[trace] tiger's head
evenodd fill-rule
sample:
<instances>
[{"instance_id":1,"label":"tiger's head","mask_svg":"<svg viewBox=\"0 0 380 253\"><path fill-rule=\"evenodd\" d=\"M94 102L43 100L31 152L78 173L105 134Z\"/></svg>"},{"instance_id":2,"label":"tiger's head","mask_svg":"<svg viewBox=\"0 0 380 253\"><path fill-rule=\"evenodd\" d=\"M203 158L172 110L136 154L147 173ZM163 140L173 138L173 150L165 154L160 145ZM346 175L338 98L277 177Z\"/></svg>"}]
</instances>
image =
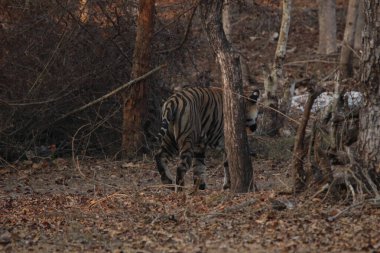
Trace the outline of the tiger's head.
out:
<instances>
[{"instance_id":1,"label":"tiger's head","mask_svg":"<svg viewBox=\"0 0 380 253\"><path fill-rule=\"evenodd\" d=\"M250 91L249 97L250 98L246 99L246 127L248 127L253 133L257 128L257 119L259 110L257 101L258 101L260 95L260 91L257 89L256 89L251 92Z\"/></svg>"}]
</instances>

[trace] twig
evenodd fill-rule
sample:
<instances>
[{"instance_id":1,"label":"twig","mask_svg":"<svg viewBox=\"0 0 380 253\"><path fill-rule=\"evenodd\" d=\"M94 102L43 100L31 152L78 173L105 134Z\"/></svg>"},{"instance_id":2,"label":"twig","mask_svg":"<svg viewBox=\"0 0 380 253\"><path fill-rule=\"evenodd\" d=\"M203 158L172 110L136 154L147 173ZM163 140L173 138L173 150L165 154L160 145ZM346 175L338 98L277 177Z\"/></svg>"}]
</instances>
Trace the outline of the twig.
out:
<instances>
[{"instance_id":1,"label":"twig","mask_svg":"<svg viewBox=\"0 0 380 253\"><path fill-rule=\"evenodd\" d=\"M312 60L306 60L290 62L284 64L284 66L294 65L298 64L313 63L324 63L331 64L335 64L339 63L335 61L331 61L321 60L314 59Z\"/></svg>"},{"instance_id":2,"label":"twig","mask_svg":"<svg viewBox=\"0 0 380 253\"><path fill-rule=\"evenodd\" d=\"M75 157L75 150L74 146L76 134L77 135L81 129L91 124L89 123L80 127L75 133L72 139L72 158L73 166L76 167L79 173L84 180L86 178L85 174L81 171L78 157Z\"/></svg>"},{"instance_id":3,"label":"twig","mask_svg":"<svg viewBox=\"0 0 380 253\"><path fill-rule=\"evenodd\" d=\"M313 199L318 195L323 192L327 189L328 189L330 185L331 184L327 183L323 185L320 190L319 190L310 198Z\"/></svg>"},{"instance_id":4,"label":"twig","mask_svg":"<svg viewBox=\"0 0 380 253\"><path fill-rule=\"evenodd\" d=\"M253 101L257 103L258 104L263 107L274 111L278 113L289 120L297 124L298 125L300 125L300 122L292 118L278 110L266 105L265 104L258 101L256 101L246 96L238 94L233 92L233 94L243 98L249 101ZM218 87L214 87L214 86L211 88L221 89L219 90L223 90L225 89Z\"/></svg>"},{"instance_id":5,"label":"twig","mask_svg":"<svg viewBox=\"0 0 380 253\"><path fill-rule=\"evenodd\" d=\"M173 189L174 187L174 185L172 184L161 184L157 185L153 185L147 186L140 190L142 191L151 190L149 189L154 189L158 188L156 189L164 188Z\"/></svg>"},{"instance_id":6,"label":"twig","mask_svg":"<svg viewBox=\"0 0 380 253\"><path fill-rule=\"evenodd\" d=\"M179 45L176 46L172 48L165 50L160 51L156 52L159 54L164 53L169 53L177 50L181 48L185 43L188 37L192 23L194 15L195 15L196 10L198 6L199 5L196 5L193 10L190 17L185 34Z\"/></svg>"},{"instance_id":7,"label":"twig","mask_svg":"<svg viewBox=\"0 0 380 253\"><path fill-rule=\"evenodd\" d=\"M292 189L292 187L285 183L279 176L279 174L275 174L277 180L284 186L285 186L287 191Z\"/></svg>"},{"instance_id":8,"label":"twig","mask_svg":"<svg viewBox=\"0 0 380 253\"><path fill-rule=\"evenodd\" d=\"M227 213L225 212L230 212L245 208L246 207L247 207L256 203L258 201L255 199L251 199L247 200L247 201L231 207L226 208L221 212Z\"/></svg>"},{"instance_id":9,"label":"twig","mask_svg":"<svg viewBox=\"0 0 380 253\"><path fill-rule=\"evenodd\" d=\"M348 177L348 174L346 170L344 173L344 180L347 187L351 192L353 201L353 203L357 203L357 199L356 196L355 191ZM362 198L364 197L362 193L361 195L358 196Z\"/></svg>"},{"instance_id":10,"label":"twig","mask_svg":"<svg viewBox=\"0 0 380 253\"><path fill-rule=\"evenodd\" d=\"M355 179L357 184L359 185L358 188L359 190L360 188L361 194L363 194L363 190L361 189L365 188L363 189L369 193L371 193L371 192L366 185L361 179L359 179L355 172L352 170L350 169L352 168L347 168L347 172L349 172L353 178L354 179Z\"/></svg>"},{"instance_id":11,"label":"twig","mask_svg":"<svg viewBox=\"0 0 380 253\"><path fill-rule=\"evenodd\" d=\"M346 46L359 60L361 57L354 48L352 48L345 40L344 42L344 46Z\"/></svg>"},{"instance_id":12,"label":"twig","mask_svg":"<svg viewBox=\"0 0 380 253\"><path fill-rule=\"evenodd\" d=\"M52 54L44 66L42 70L39 74L29 90L27 94L27 96L29 96L33 90L39 83L40 81L44 76L48 68L53 61L56 55L60 48L62 43L66 36L66 32L68 31L65 31L62 35Z\"/></svg>"},{"instance_id":13,"label":"twig","mask_svg":"<svg viewBox=\"0 0 380 253\"><path fill-rule=\"evenodd\" d=\"M379 199L380 197L380 195L376 185L374 182L371 178L368 172L367 168L362 168L362 172L365 178L372 189L374 194L375 194L376 198Z\"/></svg>"},{"instance_id":14,"label":"twig","mask_svg":"<svg viewBox=\"0 0 380 253\"><path fill-rule=\"evenodd\" d=\"M241 24L239 23L245 22L243 21L247 21L246 20L251 18L251 15L247 15L241 18L235 22L231 24L231 28L232 27L239 25Z\"/></svg>"},{"instance_id":15,"label":"twig","mask_svg":"<svg viewBox=\"0 0 380 253\"><path fill-rule=\"evenodd\" d=\"M59 100L61 97L57 98L55 98L49 99L45 101L26 102L19 102L21 103L14 102L10 102L3 100L0 99L0 103L2 103L8 106L24 106L39 105L51 103Z\"/></svg>"},{"instance_id":16,"label":"twig","mask_svg":"<svg viewBox=\"0 0 380 253\"><path fill-rule=\"evenodd\" d=\"M0 156L0 162L7 164L5 165L13 169L16 169L17 171L17 167L14 165L8 162L7 160Z\"/></svg>"},{"instance_id":17,"label":"twig","mask_svg":"<svg viewBox=\"0 0 380 253\"><path fill-rule=\"evenodd\" d=\"M179 214L177 213L175 214L165 214L159 215L152 220L151 225L154 225L157 221L162 220L167 220L177 222L176 214L177 215Z\"/></svg>"},{"instance_id":18,"label":"twig","mask_svg":"<svg viewBox=\"0 0 380 253\"><path fill-rule=\"evenodd\" d=\"M175 18L170 22L166 24L164 24L164 26L157 31L155 32L153 36L156 36L157 35L163 30L167 27L174 23L176 21L188 12L194 9L195 7L196 9L199 4L198 0L195 4L181 13Z\"/></svg>"},{"instance_id":19,"label":"twig","mask_svg":"<svg viewBox=\"0 0 380 253\"><path fill-rule=\"evenodd\" d=\"M58 0L56 0L56 3L67 12L72 19L85 31L88 33L96 44L100 45L100 44L94 35L83 25L81 21L77 19L76 15L75 15L66 7ZM115 41L111 39L108 39L115 47L119 51L122 56L124 56L128 63L132 64L132 62L129 58Z\"/></svg>"}]
</instances>

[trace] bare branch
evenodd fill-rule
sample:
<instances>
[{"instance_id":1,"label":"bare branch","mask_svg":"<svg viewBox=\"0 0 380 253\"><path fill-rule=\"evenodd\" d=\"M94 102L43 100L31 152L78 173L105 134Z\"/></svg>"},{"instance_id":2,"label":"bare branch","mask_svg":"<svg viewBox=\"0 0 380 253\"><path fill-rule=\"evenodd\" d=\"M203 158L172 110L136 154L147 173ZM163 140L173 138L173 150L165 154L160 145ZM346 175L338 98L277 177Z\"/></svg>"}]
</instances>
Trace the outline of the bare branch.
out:
<instances>
[{"instance_id":1,"label":"bare branch","mask_svg":"<svg viewBox=\"0 0 380 253\"><path fill-rule=\"evenodd\" d=\"M166 66L165 64L161 65L150 71L140 77L133 80L119 87L118 88L91 102L78 108L71 111L63 115L53 122L52 124L56 123L61 120L75 113L82 111L87 108L96 104L110 97L127 88L133 85L155 73L162 68Z\"/></svg>"}]
</instances>

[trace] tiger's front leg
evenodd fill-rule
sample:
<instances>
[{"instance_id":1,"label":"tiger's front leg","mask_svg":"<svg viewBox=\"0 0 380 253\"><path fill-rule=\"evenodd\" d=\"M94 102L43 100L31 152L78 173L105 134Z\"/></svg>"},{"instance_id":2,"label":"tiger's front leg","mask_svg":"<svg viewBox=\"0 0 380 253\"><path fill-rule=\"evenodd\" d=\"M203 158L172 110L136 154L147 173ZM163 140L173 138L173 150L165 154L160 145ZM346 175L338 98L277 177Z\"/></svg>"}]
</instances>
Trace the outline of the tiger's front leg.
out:
<instances>
[{"instance_id":1,"label":"tiger's front leg","mask_svg":"<svg viewBox=\"0 0 380 253\"><path fill-rule=\"evenodd\" d=\"M193 168L193 175L194 185L198 186L199 189L202 190L206 189L206 185L205 181L206 177L205 153L206 148L204 144L197 144L194 151Z\"/></svg>"},{"instance_id":2,"label":"tiger's front leg","mask_svg":"<svg viewBox=\"0 0 380 253\"><path fill-rule=\"evenodd\" d=\"M185 153L181 153L180 157L181 161L179 166L177 167L176 182L177 185L182 187L185 185L184 180L184 178L187 172L190 168L192 164L192 153L190 152L183 152Z\"/></svg>"},{"instance_id":3,"label":"tiger's front leg","mask_svg":"<svg viewBox=\"0 0 380 253\"><path fill-rule=\"evenodd\" d=\"M204 161L204 154L196 154L195 152L194 157L193 175L194 185L197 185L200 190L205 190L206 188L205 178L206 176L206 170L205 172L206 167Z\"/></svg>"}]
</instances>

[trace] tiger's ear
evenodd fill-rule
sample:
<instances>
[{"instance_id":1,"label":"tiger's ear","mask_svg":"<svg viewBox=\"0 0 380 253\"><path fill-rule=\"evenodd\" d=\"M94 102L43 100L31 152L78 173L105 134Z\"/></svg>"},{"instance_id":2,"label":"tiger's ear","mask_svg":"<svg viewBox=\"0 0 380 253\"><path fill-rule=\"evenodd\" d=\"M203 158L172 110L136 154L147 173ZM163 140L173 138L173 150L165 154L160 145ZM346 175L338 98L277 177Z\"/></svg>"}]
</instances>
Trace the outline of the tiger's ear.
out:
<instances>
[{"instance_id":1,"label":"tiger's ear","mask_svg":"<svg viewBox=\"0 0 380 253\"><path fill-rule=\"evenodd\" d=\"M250 102L256 103L258 100L260 95L260 91L258 89L254 89L256 90L253 90L249 98L252 100L254 100Z\"/></svg>"}]
</instances>

